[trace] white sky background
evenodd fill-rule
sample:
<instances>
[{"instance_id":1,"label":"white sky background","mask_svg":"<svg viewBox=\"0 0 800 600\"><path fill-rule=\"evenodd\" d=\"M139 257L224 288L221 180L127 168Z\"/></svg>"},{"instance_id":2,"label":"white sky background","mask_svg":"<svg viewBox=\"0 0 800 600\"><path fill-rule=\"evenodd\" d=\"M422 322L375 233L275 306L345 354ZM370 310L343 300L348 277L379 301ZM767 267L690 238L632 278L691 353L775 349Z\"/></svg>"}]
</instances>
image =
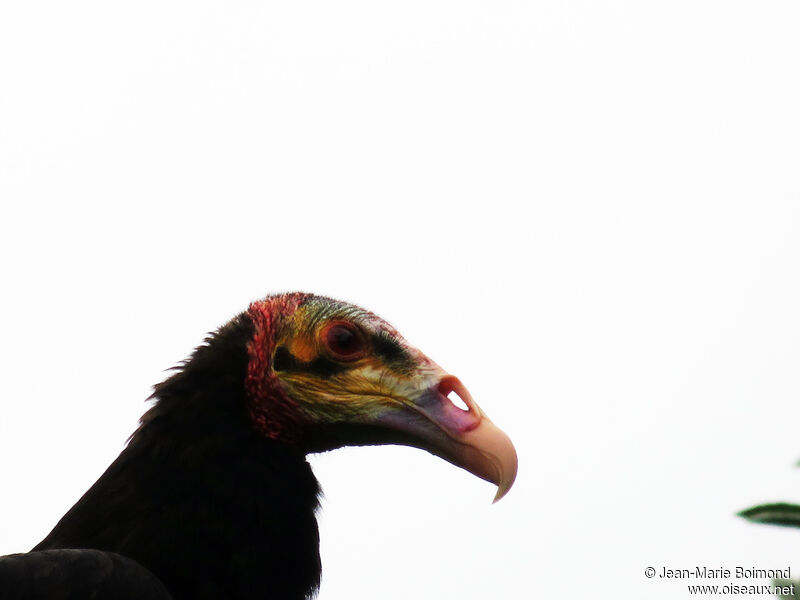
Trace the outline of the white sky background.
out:
<instances>
[{"instance_id":1,"label":"white sky background","mask_svg":"<svg viewBox=\"0 0 800 600\"><path fill-rule=\"evenodd\" d=\"M795 1L410 1L194 2L4 2L0 8L0 244L3 293L0 308L0 554L26 550L37 543L118 454L145 406L150 387L217 326L267 292L301 289L354 301L388 318L413 343L464 381L483 408L514 440L521 460L517 485L494 507L491 486L420 451L406 448L347 449L312 459L326 494L321 520L324 569L320 599L449 599L589 597L688 598L681 583L645 580L646 566L800 567L800 531L749 525L733 513L763 500L800 500L800 401L800 174L800 5Z\"/></svg>"}]
</instances>

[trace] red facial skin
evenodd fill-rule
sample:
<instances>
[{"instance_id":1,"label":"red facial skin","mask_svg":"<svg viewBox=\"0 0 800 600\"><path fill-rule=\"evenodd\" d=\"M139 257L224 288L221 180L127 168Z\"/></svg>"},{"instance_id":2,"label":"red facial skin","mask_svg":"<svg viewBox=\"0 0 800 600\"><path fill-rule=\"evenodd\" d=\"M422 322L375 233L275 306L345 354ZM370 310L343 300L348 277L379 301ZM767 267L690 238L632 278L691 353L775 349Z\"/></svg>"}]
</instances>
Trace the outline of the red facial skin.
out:
<instances>
[{"instance_id":1,"label":"red facial skin","mask_svg":"<svg viewBox=\"0 0 800 600\"><path fill-rule=\"evenodd\" d=\"M252 303L247 311L255 326L255 334L247 347L249 358L245 385L250 401L250 415L256 429L266 437L295 443L302 437L303 423L298 405L288 396L271 367L271 361L275 349L278 320L291 316L310 294L295 293L271 297Z\"/></svg>"}]
</instances>

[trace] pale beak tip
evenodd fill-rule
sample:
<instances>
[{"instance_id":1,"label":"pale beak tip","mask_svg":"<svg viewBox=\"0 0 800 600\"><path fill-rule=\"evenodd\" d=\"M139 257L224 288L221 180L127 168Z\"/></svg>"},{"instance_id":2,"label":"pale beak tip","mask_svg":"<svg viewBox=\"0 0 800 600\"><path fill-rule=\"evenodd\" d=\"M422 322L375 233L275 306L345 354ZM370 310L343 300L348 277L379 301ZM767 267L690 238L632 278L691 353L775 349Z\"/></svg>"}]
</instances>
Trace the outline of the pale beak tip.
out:
<instances>
[{"instance_id":1,"label":"pale beak tip","mask_svg":"<svg viewBox=\"0 0 800 600\"><path fill-rule=\"evenodd\" d=\"M507 456L504 466L508 468L508 469L505 473L501 466L501 473L497 491L492 503L495 504L507 494L513 485L516 479L518 463L517 456L515 451L509 440L510 456Z\"/></svg>"},{"instance_id":2,"label":"pale beak tip","mask_svg":"<svg viewBox=\"0 0 800 600\"><path fill-rule=\"evenodd\" d=\"M495 504L501 499L505 496L510 488L508 487L502 488L504 487L498 487L497 493L496 494L491 504Z\"/></svg>"}]
</instances>

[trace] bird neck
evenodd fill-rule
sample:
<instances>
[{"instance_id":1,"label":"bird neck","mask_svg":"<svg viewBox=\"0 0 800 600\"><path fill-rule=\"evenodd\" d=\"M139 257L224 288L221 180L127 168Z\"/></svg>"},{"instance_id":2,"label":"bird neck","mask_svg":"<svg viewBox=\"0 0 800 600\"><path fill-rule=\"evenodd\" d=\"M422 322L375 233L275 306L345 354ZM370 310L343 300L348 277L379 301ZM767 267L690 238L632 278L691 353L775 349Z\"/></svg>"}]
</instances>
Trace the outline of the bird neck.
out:
<instances>
[{"instance_id":1,"label":"bird neck","mask_svg":"<svg viewBox=\"0 0 800 600\"><path fill-rule=\"evenodd\" d=\"M176 600L215 598L241 599L263 597L279 600L303 600L318 587L320 574L319 535L314 514L318 506L319 487L302 451L290 445L262 437L253 427L244 408L243 371L247 363L226 358L224 364L202 364L206 357L196 355L184 369L156 389L158 400L119 457L35 549L90 548L117 552L140 562L162 580ZM244 344L234 346L245 352Z\"/></svg>"}]
</instances>

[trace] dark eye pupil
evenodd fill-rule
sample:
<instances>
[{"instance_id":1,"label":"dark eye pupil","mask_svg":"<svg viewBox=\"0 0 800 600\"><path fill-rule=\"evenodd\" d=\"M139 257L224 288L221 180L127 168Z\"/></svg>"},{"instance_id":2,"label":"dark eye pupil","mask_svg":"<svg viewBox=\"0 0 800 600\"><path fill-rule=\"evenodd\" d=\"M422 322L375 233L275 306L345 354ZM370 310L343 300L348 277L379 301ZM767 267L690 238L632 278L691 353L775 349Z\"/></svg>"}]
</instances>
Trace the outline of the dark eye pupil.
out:
<instances>
[{"instance_id":1,"label":"dark eye pupil","mask_svg":"<svg viewBox=\"0 0 800 600\"><path fill-rule=\"evenodd\" d=\"M350 329L344 326L337 325L330 328L327 333L327 341L328 345L333 352L345 356L355 354L361 350L361 342L359 337Z\"/></svg>"}]
</instances>

